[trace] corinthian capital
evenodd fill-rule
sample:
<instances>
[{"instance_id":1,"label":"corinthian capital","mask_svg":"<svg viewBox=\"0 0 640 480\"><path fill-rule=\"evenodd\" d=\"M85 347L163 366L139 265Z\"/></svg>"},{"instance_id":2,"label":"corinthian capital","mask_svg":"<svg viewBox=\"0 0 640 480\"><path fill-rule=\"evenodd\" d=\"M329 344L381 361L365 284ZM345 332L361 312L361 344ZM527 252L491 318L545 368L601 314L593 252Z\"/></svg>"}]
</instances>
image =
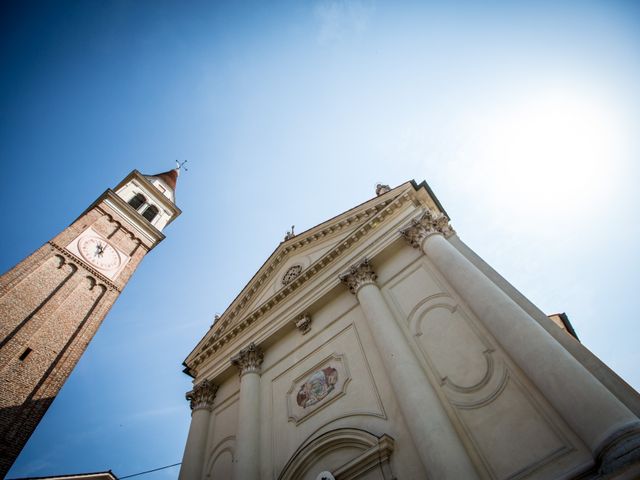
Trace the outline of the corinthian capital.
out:
<instances>
[{"instance_id":1,"label":"corinthian capital","mask_svg":"<svg viewBox=\"0 0 640 480\"><path fill-rule=\"evenodd\" d=\"M450 225L448 219L444 214L428 209L417 219L413 219L408 227L400 231L401 235L415 248L420 248L424 239L433 234L441 234L448 237L454 234L455 232Z\"/></svg>"},{"instance_id":2,"label":"corinthian capital","mask_svg":"<svg viewBox=\"0 0 640 480\"><path fill-rule=\"evenodd\" d=\"M342 282L347 285L352 293L356 294L361 287L368 284L374 284L377 277L366 257L363 261L358 264L354 265L345 273L339 277Z\"/></svg>"},{"instance_id":3,"label":"corinthian capital","mask_svg":"<svg viewBox=\"0 0 640 480\"><path fill-rule=\"evenodd\" d=\"M264 355L262 349L252 342L246 347L241 350L238 354L231 358L231 364L237 367L241 376L247 373L260 373L260 370Z\"/></svg>"},{"instance_id":4,"label":"corinthian capital","mask_svg":"<svg viewBox=\"0 0 640 480\"><path fill-rule=\"evenodd\" d=\"M186 393L186 399L190 402L190 406L193 411L203 408L210 410L212 409L218 386L207 380L204 380L198 384L190 391Z\"/></svg>"}]
</instances>

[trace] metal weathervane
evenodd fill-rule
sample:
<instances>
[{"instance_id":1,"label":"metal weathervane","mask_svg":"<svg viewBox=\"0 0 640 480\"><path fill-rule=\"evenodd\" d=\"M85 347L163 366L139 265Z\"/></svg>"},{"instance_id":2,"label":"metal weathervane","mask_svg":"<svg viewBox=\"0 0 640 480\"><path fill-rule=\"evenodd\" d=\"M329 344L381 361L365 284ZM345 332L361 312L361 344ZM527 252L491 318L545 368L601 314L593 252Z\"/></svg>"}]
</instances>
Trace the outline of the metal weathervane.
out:
<instances>
[{"instance_id":1,"label":"metal weathervane","mask_svg":"<svg viewBox=\"0 0 640 480\"><path fill-rule=\"evenodd\" d=\"M179 172L181 170L188 171L188 168L184 165L187 163L187 159L182 162L176 160L176 168Z\"/></svg>"}]
</instances>

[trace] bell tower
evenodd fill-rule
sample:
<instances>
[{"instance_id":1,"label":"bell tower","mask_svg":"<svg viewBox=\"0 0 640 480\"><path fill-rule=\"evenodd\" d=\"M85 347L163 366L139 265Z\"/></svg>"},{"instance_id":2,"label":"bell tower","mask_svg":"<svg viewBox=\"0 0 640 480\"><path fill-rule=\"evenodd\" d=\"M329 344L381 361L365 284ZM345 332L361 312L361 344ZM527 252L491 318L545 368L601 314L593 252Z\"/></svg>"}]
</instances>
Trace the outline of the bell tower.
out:
<instances>
[{"instance_id":1,"label":"bell tower","mask_svg":"<svg viewBox=\"0 0 640 480\"><path fill-rule=\"evenodd\" d=\"M144 175L135 170L113 189L108 189L72 223L59 234L0 277L0 479L4 477L73 369L110 309L145 255L164 239L163 229L181 213L175 202L176 183L180 168L155 175Z\"/></svg>"}]
</instances>

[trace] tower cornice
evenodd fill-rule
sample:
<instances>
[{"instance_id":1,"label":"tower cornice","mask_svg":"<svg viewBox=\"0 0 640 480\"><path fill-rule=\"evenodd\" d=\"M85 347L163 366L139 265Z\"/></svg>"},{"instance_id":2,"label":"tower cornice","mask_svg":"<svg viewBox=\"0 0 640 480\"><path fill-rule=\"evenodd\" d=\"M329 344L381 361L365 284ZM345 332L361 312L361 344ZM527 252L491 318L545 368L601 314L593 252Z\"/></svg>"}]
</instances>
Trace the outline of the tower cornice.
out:
<instances>
[{"instance_id":1,"label":"tower cornice","mask_svg":"<svg viewBox=\"0 0 640 480\"><path fill-rule=\"evenodd\" d=\"M56 244L53 240L49 240L48 244L55 248L59 253L61 253L72 262L77 263L90 273L96 277L96 279L103 283L111 289L121 293L122 290L112 281L104 275L95 269L85 261L75 255L71 253L66 249Z\"/></svg>"},{"instance_id":2,"label":"tower cornice","mask_svg":"<svg viewBox=\"0 0 640 480\"><path fill-rule=\"evenodd\" d=\"M164 239L166 236L145 219L125 201L111 189L107 189L91 206L90 209L103 204L107 206L120 216L123 220L127 222L133 233L141 238L149 245L150 250Z\"/></svg>"}]
</instances>

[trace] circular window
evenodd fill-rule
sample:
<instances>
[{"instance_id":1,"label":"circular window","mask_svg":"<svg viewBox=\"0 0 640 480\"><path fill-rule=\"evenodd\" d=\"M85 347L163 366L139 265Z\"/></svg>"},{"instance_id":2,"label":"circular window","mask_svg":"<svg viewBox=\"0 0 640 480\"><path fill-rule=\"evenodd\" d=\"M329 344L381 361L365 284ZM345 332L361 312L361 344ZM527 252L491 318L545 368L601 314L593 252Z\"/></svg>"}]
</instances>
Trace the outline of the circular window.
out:
<instances>
[{"instance_id":1,"label":"circular window","mask_svg":"<svg viewBox=\"0 0 640 480\"><path fill-rule=\"evenodd\" d=\"M300 265L294 265L288 269L285 273L282 278L282 285L286 285L290 283L296 278L299 276L302 271L302 266Z\"/></svg>"}]
</instances>

